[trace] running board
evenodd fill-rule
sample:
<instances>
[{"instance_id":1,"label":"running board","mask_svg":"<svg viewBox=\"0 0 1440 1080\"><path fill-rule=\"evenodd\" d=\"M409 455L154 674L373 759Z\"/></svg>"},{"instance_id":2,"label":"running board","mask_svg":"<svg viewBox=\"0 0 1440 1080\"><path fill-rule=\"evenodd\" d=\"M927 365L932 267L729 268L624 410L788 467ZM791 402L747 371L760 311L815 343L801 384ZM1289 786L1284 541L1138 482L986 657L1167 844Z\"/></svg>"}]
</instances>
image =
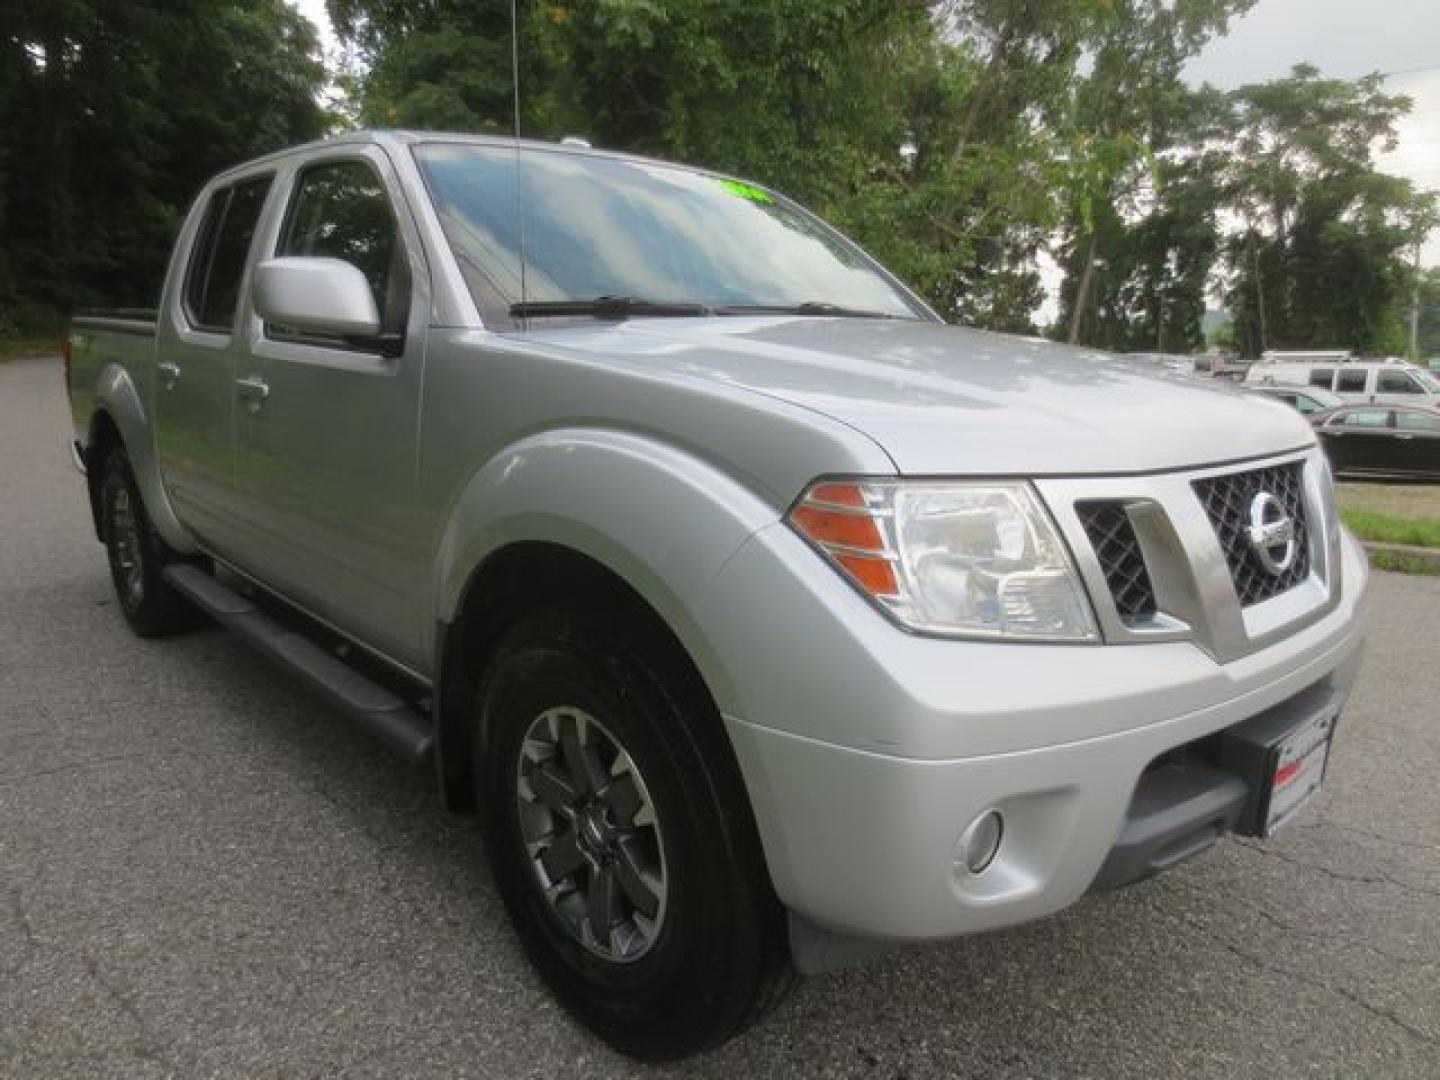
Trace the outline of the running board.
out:
<instances>
[{"instance_id":1,"label":"running board","mask_svg":"<svg viewBox=\"0 0 1440 1080\"><path fill-rule=\"evenodd\" d=\"M185 563L173 563L163 569L164 580L224 626L238 635L297 676L403 760L419 766L431 760L434 744L433 726L429 719L398 697L307 638L282 625L246 597L227 587L199 567Z\"/></svg>"}]
</instances>

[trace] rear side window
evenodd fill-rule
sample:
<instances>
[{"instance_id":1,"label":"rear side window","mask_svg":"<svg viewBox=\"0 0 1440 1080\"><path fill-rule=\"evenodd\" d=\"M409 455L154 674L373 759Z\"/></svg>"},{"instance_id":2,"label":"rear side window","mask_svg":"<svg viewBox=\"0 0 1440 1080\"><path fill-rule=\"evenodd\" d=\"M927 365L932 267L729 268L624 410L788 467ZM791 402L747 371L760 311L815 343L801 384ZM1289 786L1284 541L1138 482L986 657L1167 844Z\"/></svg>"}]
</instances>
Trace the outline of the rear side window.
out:
<instances>
[{"instance_id":1,"label":"rear side window","mask_svg":"<svg viewBox=\"0 0 1440 1080\"><path fill-rule=\"evenodd\" d=\"M1404 370L1383 370L1378 373L1377 392L1397 394L1417 394L1422 392L1420 387Z\"/></svg>"},{"instance_id":2,"label":"rear side window","mask_svg":"<svg viewBox=\"0 0 1440 1080\"><path fill-rule=\"evenodd\" d=\"M378 174L365 162L345 161L312 166L301 174L289 209L277 255L338 258L357 267L369 283L384 330L403 330L409 303L409 280L392 205Z\"/></svg>"},{"instance_id":3,"label":"rear side window","mask_svg":"<svg viewBox=\"0 0 1440 1080\"><path fill-rule=\"evenodd\" d=\"M1329 390L1332 386L1333 374L1333 369L1327 368L1317 368L1311 370L1309 378L1309 385Z\"/></svg>"},{"instance_id":4,"label":"rear side window","mask_svg":"<svg viewBox=\"0 0 1440 1080\"><path fill-rule=\"evenodd\" d=\"M1345 393L1365 393L1368 374L1366 369L1358 370L1342 370L1338 376L1336 388L1336 392Z\"/></svg>"},{"instance_id":5,"label":"rear side window","mask_svg":"<svg viewBox=\"0 0 1440 1080\"><path fill-rule=\"evenodd\" d=\"M1353 410L1340 416L1337 423L1342 426L1352 428L1383 428L1387 426L1389 415L1388 410L1363 409L1365 410Z\"/></svg>"},{"instance_id":6,"label":"rear side window","mask_svg":"<svg viewBox=\"0 0 1440 1080\"><path fill-rule=\"evenodd\" d=\"M265 176L246 180L213 193L200 229L187 274L184 296L188 319L198 328L225 333L231 332L237 313L241 283L251 242L271 184L271 177Z\"/></svg>"},{"instance_id":7,"label":"rear side window","mask_svg":"<svg viewBox=\"0 0 1440 1080\"><path fill-rule=\"evenodd\" d=\"M1440 415L1406 409L1396 411L1396 424L1398 428L1411 431L1422 431L1440 435Z\"/></svg>"}]
</instances>

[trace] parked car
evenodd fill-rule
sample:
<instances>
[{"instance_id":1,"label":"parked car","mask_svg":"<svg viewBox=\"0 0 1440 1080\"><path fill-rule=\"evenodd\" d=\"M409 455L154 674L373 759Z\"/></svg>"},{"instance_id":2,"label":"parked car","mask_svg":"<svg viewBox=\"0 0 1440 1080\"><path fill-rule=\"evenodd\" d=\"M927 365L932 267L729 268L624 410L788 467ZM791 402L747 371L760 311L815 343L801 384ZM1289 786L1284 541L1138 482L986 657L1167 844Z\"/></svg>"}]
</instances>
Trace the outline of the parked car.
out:
<instances>
[{"instance_id":1,"label":"parked car","mask_svg":"<svg viewBox=\"0 0 1440 1080\"><path fill-rule=\"evenodd\" d=\"M1440 479L1440 409L1416 407L1347 407L1311 416L1335 473L1345 475L1409 476Z\"/></svg>"},{"instance_id":2,"label":"parked car","mask_svg":"<svg viewBox=\"0 0 1440 1080\"><path fill-rule=\"evenodd\" d=\"M359 132L269 156L226 171L206 186L181 229L157 312L75 320L66 363L76 447L124 617L146 637L183 629L196 607L252 642L409 761L431 766L447 807L480 811L486 857L523 945L561 1001L615 1047L645 1059L673 1058L718 1043L764 1012L798 971L823 972L889 943L982 932L1034 919L1173 865L1231 830L1264 837L1296 817L1323 780L1331 735L1358 665L1367 567L1339 520L1323 455L1304 420L1215 384L1158 377L1104 354L948 325L863 251L777 192L706 171L575 147L451 135Z\"/></svg>"},{"instance_id":3,"label":"parked car","mask_svg":"<svg viewBox=\"0 0 1440 1080\"><path fill-rule=\"evenodd\" d=\"M1440 404L1440 380L1424 369L1399 361L1351 361L1340 363L1307 361L1296 362L1257 363L1244 375L1246 385L1306 386L1333 392L1346 402L1385 404Z\"/></svg>"},{"instance_id":4,"label":"parked car","mask_svg":"<svg viewBox=\"0 0 1440 1080\"><path fill-rule=\"evenodd\" d=\"M1249 391L1282 401L1306 415L1321 412L1327 412L1345 405L1345 400L1333 393L1319 388L1278 385L1254 385L1246 387Z\"/></svg>"}]
</instances>

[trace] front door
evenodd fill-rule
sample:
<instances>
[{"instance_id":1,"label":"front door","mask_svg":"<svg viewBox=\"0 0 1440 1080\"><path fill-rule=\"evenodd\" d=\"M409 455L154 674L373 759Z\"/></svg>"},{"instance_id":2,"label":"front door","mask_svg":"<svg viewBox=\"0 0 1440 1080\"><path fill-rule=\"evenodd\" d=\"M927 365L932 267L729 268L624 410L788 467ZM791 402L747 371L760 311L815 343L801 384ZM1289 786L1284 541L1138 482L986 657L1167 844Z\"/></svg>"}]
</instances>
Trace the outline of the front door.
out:
<instances>
[{"instance_id":1,"label":"front door","mask_svg":"<svg viewBox=\"0 0 1440 1080\"><path fill-rule=\"evenodd\" d=\"M184 523L209 548L223 550L231 514L233 454L233 387L237 355L244 351L236 325L253 240L274 176L266 171L214 190L181 242L191 251L181 282L171 288L157 325L158 360L153 391L157 448L163 481L172 504Z\"/></svg>"},{"instance_id":2,"label":"front door","mask_svg":"<svg viewBox=\"0 0 1440 1080\"><path fill-rule=\"evenodd\" d=\"M1397 444L1390 426L1391 416L1389 409L1374 407L1349 409L1329 421L1323 431L1327 452L1336 471L1386 472L1394 469Z\"/></svg>"},{"instance_id":3,"label":"front door","mask_svg":"<svg viewBox=\"0 0 1440 1080\"><path fill-rule=\"evenodd\" d=\"M381 320L382 336L367 342L319 338L264 324L252 313L251 347L236 374L236 491L248 505L243 567L312 613L402 662L422 667L420 599L427 594L423 575L427 560L414 512L418 430L429 287L418 236L389 161L377 147L347 148L305 160L284 177L286 207L273 221L265 254L340 258L360 268L370 283Z\"/></svg>"},{"instance_id":4,"label":"front door","mask_svg":"<svg viewBox=\"0 0 1440 1080\"><path fill-rule=\"evenodd\" d=\"M1433 476L1440 475L1440 414L1427 410L1399 408L1395 410L1395 436L1398 447L1398 467L1407 472Z\"/></svg>"}]
</instances>

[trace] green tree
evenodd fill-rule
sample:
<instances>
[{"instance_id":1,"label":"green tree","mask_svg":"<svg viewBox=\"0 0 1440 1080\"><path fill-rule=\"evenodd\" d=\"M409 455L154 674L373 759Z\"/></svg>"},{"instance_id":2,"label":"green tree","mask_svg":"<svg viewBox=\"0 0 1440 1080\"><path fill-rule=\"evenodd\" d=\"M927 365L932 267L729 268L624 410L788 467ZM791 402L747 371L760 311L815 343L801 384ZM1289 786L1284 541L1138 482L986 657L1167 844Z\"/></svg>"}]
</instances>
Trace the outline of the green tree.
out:
<instances>
[{"instance_id":1,"label":"green tree","mask_svg":"<svg viewBox=\"0 0 1440 1080\"><path fill-rule=\"evenodd\" d=\"M1098 6L1082 30L1091 69L1073 81L1063 121L1070 143L1062 264L1067 274L1061 291L1062 317L1055 331L1069 340L1114 348L1186 351L1200 345L1205 283L1215 255L1217 234L1215 163L1204 142L1224 104L1213 91L1191 91L1180 76L1185 63L1255 0L1119 0Z\"/></svg>"},{"instance_id":2,"label":"green tree","mask_svg":"<svg viewBox=\"0 0 1440 1080\"><path fill-rule=\"evenodd\" d=\"M322 133L324 118L314 98L324 78L313 27L282 0L11 0L0 12L0 219L7 265L0 265L0 309L11 323L44 322L71 308L93 304L152 305L178 221L203 181L226 165Z\"/></svg>"},{"instance_id":3,"label":"green tree","mask_svg":"<svg viewBox=\"0 0 1440 1080\"><path fill-rule=\"evenodd\" d=\"M1377 171L1374 161L1375 146L1394 147L1394 121L1411 107L1408 97L1385 94L1381 75L1353 81L1324 79L1313 66L1300 65L1286 79L1238 89L1228 198L1243 227L1226 242L1226 298L1235 321L1235 341L1250 356L1269 348L1342 347L1368 354L1399 353L1405 348L1403 314L1408 308L1411 276L1406 254L1434 225L1436 196L1417 192L1409 182Z\"/></svg>"},{"instance_id":4,"label":"green tree","mask_svg":"<svg viewBox=\"0 0 1440 1080\"><path fill-rule=\"evenodd\" d=\"M1440 360L1440 267L1433 267L1421 272L1415 285L1411 301L1417 306L1418 356L1414 358L1423 363L1428 360Z\"/></svg>"}]
</instances>

